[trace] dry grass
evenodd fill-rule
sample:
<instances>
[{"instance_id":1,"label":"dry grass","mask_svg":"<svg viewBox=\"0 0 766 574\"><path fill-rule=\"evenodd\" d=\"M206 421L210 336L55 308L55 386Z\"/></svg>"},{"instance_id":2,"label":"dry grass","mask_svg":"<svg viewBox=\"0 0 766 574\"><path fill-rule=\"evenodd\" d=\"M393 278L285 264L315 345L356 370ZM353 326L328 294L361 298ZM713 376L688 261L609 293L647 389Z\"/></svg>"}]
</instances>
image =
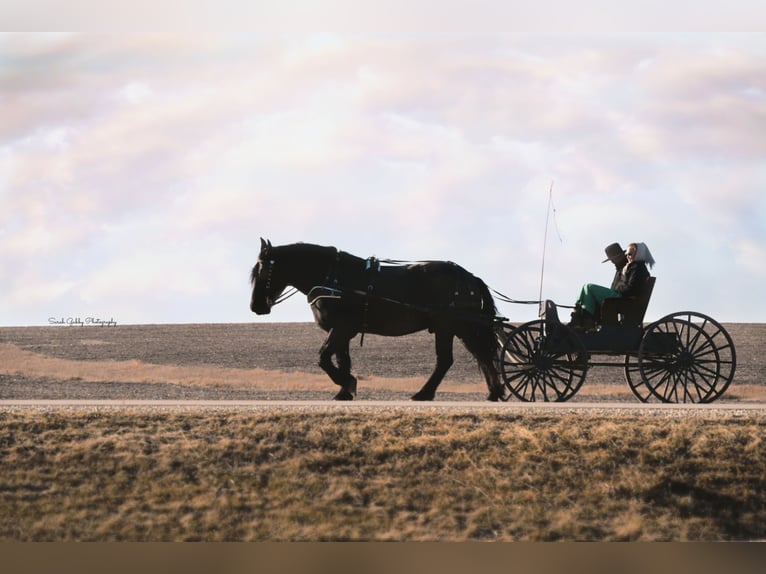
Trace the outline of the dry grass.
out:
<instances>
[{"instance_id":1,"label":"dry grass","mask_svg":"<svg viewBox=\"0 0 766 574\"><path fill-rule=\"evenodd\" d=\"M222 409L197 413L100 411L8 411L0 413L0 466L0 539L18 541L107 540L294 540L749 540L766 538L766 449L763 440L765 422L760 418L692 419L652 416L623 417L436 414L403 411L373 416L360 412L278 410L272 413Z\"/></svg>"}]
</instances>

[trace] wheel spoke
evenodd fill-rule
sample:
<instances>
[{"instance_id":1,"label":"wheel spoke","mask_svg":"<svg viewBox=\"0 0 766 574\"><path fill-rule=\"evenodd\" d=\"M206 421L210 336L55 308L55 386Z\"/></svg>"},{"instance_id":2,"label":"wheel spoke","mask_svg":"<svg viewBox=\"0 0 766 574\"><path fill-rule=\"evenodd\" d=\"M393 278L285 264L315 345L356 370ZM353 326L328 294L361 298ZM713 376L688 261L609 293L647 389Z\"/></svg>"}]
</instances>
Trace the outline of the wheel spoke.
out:
<instances>
[{"instance_id":1,"label":"wheel spoke","mask_svg":"<svg viewBox=\"0 0 766 574\"><path fill-rule=\"evenodd\" d=\"M704 390L705 391L703 395L701 395L698 402L704 402L709 395L715 390L718 373L707 368L701 369L702 365L695 364L690 370L690 376L693 378L695 386L698 391Z\"/></svg>"},{"instance_id":2,"label":"wheel spoke","mask_svg":"<svg viewBox=\"0 0 766 574\"><path fill-rule=\"evenodd\" d=\"M572 390L572 372L568 373L568 377L561 369L552 369L549 374L548 386L553 389L556 394L556 400L565 395ZM563 384L563 390L559 390L556 382ZM548 399L546 395L546 402Z\"/></svg>"},{"instance_id":3,"label":"wheel spoke","mask_svg":"<svg viewBox=\"0 0 766 574\"><path fill-rule=\"evenodd\" d=\"M668 394L668 391L673 374L667 371L657 371L651 378L652 380L659 377L659 381L654 385L649 383L650 378L646 378L647 385L650 391L664 401ZM657 391L661 387L665 387L665 392Z\"/></svg>"},{"instance_id":4,"label":"wheel spoke","mask_svg":"<svg viewBox=\"0 0 766 574\"><path fill-rule=\"evenodd\" d=\"M517 396L522 395L526 396L526 390L528 389L531 382L531 377L524 376L520 382L516 387L511 387L510 390Z\"/></svg>"}]
</instances>

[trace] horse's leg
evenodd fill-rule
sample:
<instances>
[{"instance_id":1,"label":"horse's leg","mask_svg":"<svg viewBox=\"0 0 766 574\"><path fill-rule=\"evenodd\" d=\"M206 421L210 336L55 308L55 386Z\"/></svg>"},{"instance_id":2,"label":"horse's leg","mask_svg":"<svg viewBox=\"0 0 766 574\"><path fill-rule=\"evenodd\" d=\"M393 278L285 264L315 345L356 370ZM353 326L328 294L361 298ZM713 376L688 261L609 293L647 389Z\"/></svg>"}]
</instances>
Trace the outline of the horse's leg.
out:
<instances>
[{"instance_id":1,"label":"horse's leg","mask_svg":"<svg viewBox=\"0 0 766 574\"><path fill-rule=\"evenodd\" d=\"M475 357L484 376L489 393L486 399L495 403L502 398L504 393L504 389L500 381L495 355L494 338L494 331L492 334L492 344L488 344L486 337L489 336L485 333L480 336L462 339L466 347Z\"/></svg>"},{"instance_id":2,"label":"horse's leg","mask_svg":"<svg viewBox=\"0 0 766 574\"><path fill-rule=\"evenodd\" d=\"M487 399L488 401L497 402L503 397L504 392L504 388L499 381L499 375L496 368L489 363L480 363L480 369L484 375L489 392ZM494 357L488 360L493 361Z\"/></svg>"},{"instance_id":3,"label":"horse's leg","mask_svg":"<svg viewBox=\"0 0 766 574\"><path fill-rule=\"evenodd\" d=\"M489 392L487 400L495 402L504 397L504 388L500 381L500 376L498 372L496 359L497 347L497 341L494 328L488 327L484 329L477 330L469 329L459 336L467 349L477 361L481 371L484 376Z\"/></svg>"},{"instance_id":4,"label":"horse's leg","mask_svg":"<svg viewBox=\"0 0 766 574\"><path fill-rule=\"evenodd\" d=\"M357 388L357 379L351 374L350 341L351 337L345 337L345 344L340 344L336 352L336 359L339 373L344 381L341 391L333 398L336 400L352 400L356 396Z\"/></svg>"},{"instance_id":5,"label":"horse's leg","mask_svg":"<svg viewBox=\"0 0 766 574\"><path fill-rule=\"evenodd\" d=\"M335 384L340 385L341 389L333 399L338 400L353 400L356 394L357 379L350 374L351 364L349 348L349 342L355 333L350 335L343 331L333 327L321 348L319 366L325 371ZM337 360L337 368L332 359L333 355Z\"/></svg>"},{"instance_id":6,"label":"horse's leg","mask_svg":"<svg viewBox=\"0 0 766 574\"><path fill-rule=\"evenodd\" d=\"M433 400L436 390L454 361L453 354L453 344L454 336L452 333L441 331L435 331L435 344L437 359L435 369L426 383L416 394L412 396L412 400L419 401L428 401Z\"/></svg>"}]
</instances>

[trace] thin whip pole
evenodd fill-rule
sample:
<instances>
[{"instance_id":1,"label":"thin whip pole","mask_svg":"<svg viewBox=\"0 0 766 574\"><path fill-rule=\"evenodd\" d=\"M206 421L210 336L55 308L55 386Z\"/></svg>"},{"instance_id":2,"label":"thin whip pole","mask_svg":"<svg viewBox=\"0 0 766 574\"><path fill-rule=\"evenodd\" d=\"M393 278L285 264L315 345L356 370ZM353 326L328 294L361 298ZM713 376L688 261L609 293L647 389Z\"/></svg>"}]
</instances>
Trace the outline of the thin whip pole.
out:
<instances>
[{"instance_id":1,"label":"thin whip pole","mask_svg":"<svg viewBox=\"0 0 766 574\"><path fill-rule=\"evenodd\" d=\"M545 233L544 238L542 258L541 273L540 284L539 299L542 303L543 282L545 262L546 246L547 242L548 226L551 208L553 183L552 181L549 190L548 206L547 207L545 225Z\"/></svg>"}]
</instances>

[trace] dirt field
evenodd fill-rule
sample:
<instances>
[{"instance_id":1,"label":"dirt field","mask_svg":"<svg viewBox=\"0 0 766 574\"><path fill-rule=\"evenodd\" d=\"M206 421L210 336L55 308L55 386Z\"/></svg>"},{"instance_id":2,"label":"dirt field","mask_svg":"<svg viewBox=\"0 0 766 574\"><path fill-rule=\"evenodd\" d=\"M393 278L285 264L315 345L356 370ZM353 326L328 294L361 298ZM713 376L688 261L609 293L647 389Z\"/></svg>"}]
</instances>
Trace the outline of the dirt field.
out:
<instances>
[{"instance_id":1,"label":"dirt field","mask_svg":"<svg viewBox=\"0 0 766 574\"><path fill-rule=\"evenodd\" d=\"M96 327L38 327L0 328L0 398L132 398L228 398L251 399L330 398L337 390L317 365L317 355L325 334L311 323L209 324ZM435 363L432 335L421 333L392 339L368 334L360 348L358 338L352 341L353 370L359 379L359 400L409 397L425 382ZM761 353L766 337L766 324L730 324L725 326L735 342L738 364L734 382L720 401L766 401L766 354ZM481 400L487 390L474 361L459 342L455 343L455 362L437 393L437 400ZM636 400L625 383L622 368L591 367L584 385L572 400ZM619 366L623 359L614 359Z\"/></svg>"}]
</instances>

